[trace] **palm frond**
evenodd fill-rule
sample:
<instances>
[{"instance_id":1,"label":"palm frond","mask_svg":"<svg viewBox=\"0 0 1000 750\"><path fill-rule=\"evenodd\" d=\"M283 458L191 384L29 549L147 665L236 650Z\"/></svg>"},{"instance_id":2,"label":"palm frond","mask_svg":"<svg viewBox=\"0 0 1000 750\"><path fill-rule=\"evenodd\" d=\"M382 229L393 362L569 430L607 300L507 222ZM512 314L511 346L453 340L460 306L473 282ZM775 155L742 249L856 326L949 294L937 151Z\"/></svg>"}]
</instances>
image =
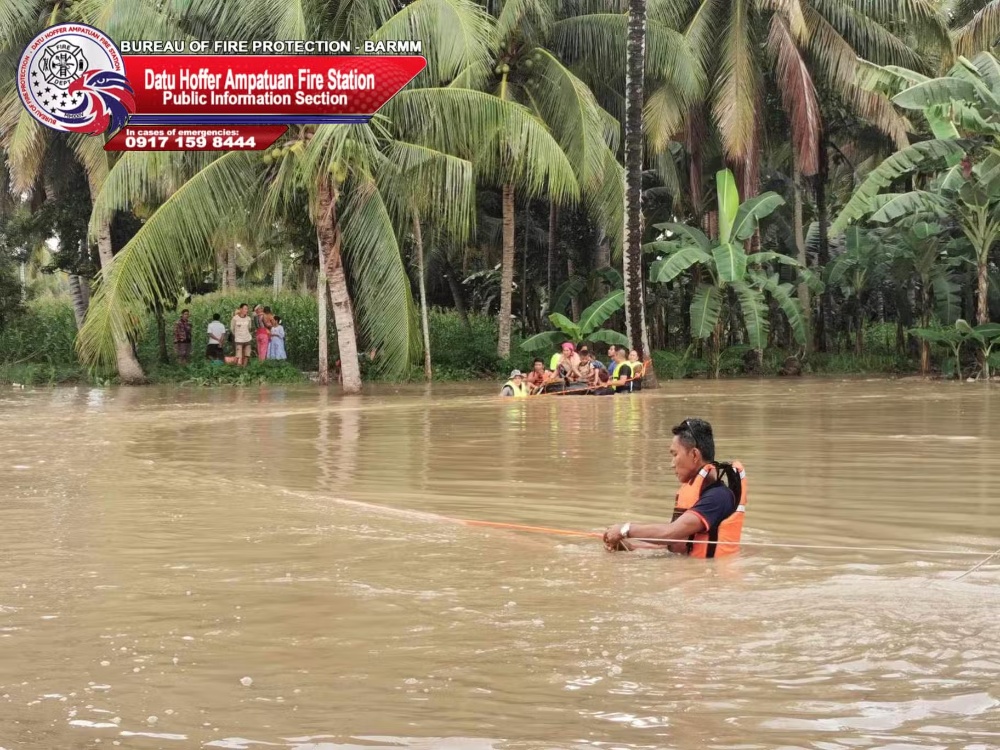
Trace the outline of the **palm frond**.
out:
<instances>
[{"instance_id":1,"label":"palm frond","mask_svg":"<svg viewBox=\"0 0 1000 750\"><path fill-rule=\"evenodd\" d=\"M857 8L854 3L841 0L811 0L811 4L852 48L857 55L881 65L899 65L918 70L926 68L926 59L873 18Z\"/></svg>"},{"instance_id":2,"label":"palm frond","mask_svg":"<svg viewBox=\"0 0 1000 750\"><path fill-rule=\"evenodd\" d=\"M225 154L208 165L166 200L104 270L84 325L78 334L77 349L82 362L93 367L112 367L115 362L115 342L137 337L142 329L142 314L152 302L173 297L181 288L190 270L215 261L211 241L218 228L219 218L242 210L250 194L260 185L260 162L253 153L236 151ZM101 195L115 184L109 178Z\"/></svg>"},{"instance_id":3,"label":"palm frond","mask_svg":"<svg viewBox=\"0 0 1000 750\"><path fill-rule=\"evenodd\" d=\"M100 194L93 197L91 216L91 232L96 232L97 228L111 221L116 211L130 211L141 206L156 206L165 200L178 188L219 156L217 152L194 152L190 153L158 151L134 151L124 153L107 174L101 184ZM101 139L82 136L85 141L95 141L100 147Z\"/></svg>"},{"instance_id":4,"label":"palm frond","mask_svg":"<svg viewBox=\"0 0 1000 750\"><path fill-rule=\"evenodd\" d=\"M952 156L963 154L970 146L969 142L960 140L930 140L911 145L899 151L891 156L869 174L831 225L830 230L832 234L844 231L848 224L871 210L873 198L883 189L902 176L918 171L925 167L939 164Z\"/></svg>"},{"instance_id":5,"label":"palm frond","mask_svg":"<svg viewBox=\"0 0 1000 750\"><path fill-rule=\"evenodd\" d=\"M48 130L31 116L26 109L22 108L16 126L10 133L4 146L8 154L12 187L15 192L29 192L39 177L46 150L45 145Z\"/></svg>"},{"instance_id":6,"label":"palm frond","mask_svg":"<svg viewBox=\"0 0 1000 750\"><path fill-rule=\"evenodd\" d=\"M504 0L495 27L495 37L497 49L508 46L516 35L524 33L525 27L533 27L548 28L554 20L554 4L545 0Z\"/></svg>"},{"instance_id":7,"label":"palm frond","mask_svg":"<svg viewBox=\"0 0 1000 750\"><path fill-rule=\"evenodd\" d=\"M784 105L789 117L799 170L803 175L810 176L818 172L819 160L819 141L821 121L818 101L810 72L796 45L786 21L776 14L772 18L768 42L777 62L776 71L778 83Z\"/></svg>"},{"instance_id":8,"label":"palm frond","mask_svg":"<svg viewBox=\"0 0 1000 750\"><path fill-rule=\"evenodd\" d=\"M36 25L46 3L41 0L1 0L0 5L0 29L4 29L4 38L0 45L4 45L20 37L22 33Z\"/></svg>"},{"instance_id":9,"label":"palm frond","mask_svg":"<svg viewBox=\"0 0 1000 750\"><path fill-rule=\"evenodd\" d=\"M713 112L718 125L726 155L736 161L742 161L751 153L756 144L755 133L757 122L758 90L759 84L752 25L749 13L751 0L732 0L732 9L721 45L718 86L714 97Z\"/></svg>"},{"instance_id":10,"label":"palm frond","mask_svg":"<svg viewBox=\"0 0 1000 750\"><path fill-rule=\"evenodd\" d=\"M169 12L165 4L156 3L149 0L80 0L68 6L68 10L74 18L100 29L115 39L192 39L178 27L178 14Z\"/></svg>"},{"instance_id":11,"label":"palm frond","mask_svg":"<svg viewBox=\"0 0 1000 750\"><path fill-rule=\"evenodd\" d=\"M400 252L392 220L374 179L369 175L360 175L346 186L346 202L342 210L343 254L351 274L354 303L363 340L380 350L384 367L391 373L399 375L408 371L419 347L418 316L412 297L410 282Z\"/></svg>"},{"instance_id":12,"label":"palm frond","mask_svg":"<svg viewBox=\"0 0 1000 750\"><path fill-rule=\"evenodd\" d=\"M613 130L606 128L606 121L602 119L600 108L588 87L572 73L548 50L537 48L533 54L534 64L532 71L532 94L540 109L539 115L559 142L577 172L579 182L585 189L599 181L603 173L603 154L608 144L617 149L618 127L616 122Z\"/></svg>"},{"instance_id":13,"label":"palm frond","mask_svg":"<svg viewBox=\"0 0 1000 750\"><path fill-rule=\"evenodd\" d=\"M572 165L558 143L539 120L522 106L481 92L463 89L405 89L388 103L384 111L407 135L407 141L470 159L476 167L477 175L496 184L515 184L520 192L532 197L547 195L560 204L578 199L580 190Z\"/></svg>"},{"instance_id":14,"label":"palm frond","mask_svg":"<svg viewBox=\"0 0 1000 750\"><path fill-rule=\"evenodd\" d=\"M586 62L605 77L623 75L625 71L627 18L626 14L596 13L590 15L567 18L554 23L552 29L553 48L561 58L571 62ZM650 82L668 84L677 96L691 104L706 88L706 77L688 41L680 33L666 25L650 19L647 23L646 76Z\"/></svg>"},{"instance_id":15,"label":"palm frond","mask_svg":"<svg viewBox=\"0 0 1000 750\"><path fill-rule=\"evenodd\" d=\"M86 172L91 185L99 190L103 185L108 175L110 168L109 162L110 156L108 152L104 151L104 138L78 134L74 134L69 136L69 143L74 153Z\"/></svg>"},{"instance_id":16,"label":"palm frond","mask_svg":"<svg viewBox=\"0 0 1000 750\"><path fill-rule=\"evenodd\" d=\"M488 70L492 51L491 47L494 25L492 17L471 0L415 0L404 7L371 36L374 41L398 39L421 39L428 68L418 77L434 87L457 78L463 71ZM471 80L464 85L471 87Z\"/></svg>"},{"instance_id":17,"label":"palm frond","mask_svg":"<svg viewBox=\"0 0 1000 750\"><path fill-rule=\"evenodd\" d=\"M387 152L388 162L394 166L391 170L382 170L386 177L379 180L381 194L401 223L405 218L406 212L413 204L430 219L433 227L453 241L463 242L472 234L475 215L475 177L472 162L419 145L394 140L389 146Z\"/></svg>"},{"instance_id":18,"label":"palm frond","mask_svg":"<svg viewBox=\"0 0 1000 750\"><path fill-rule=\"evenodd\" d=\"M979 10L963 25L952 32L953 39L956 53L968 57L980 51L993 49L1000 34L1000 0L993 0Z\"/></svg>"}]
</instances>

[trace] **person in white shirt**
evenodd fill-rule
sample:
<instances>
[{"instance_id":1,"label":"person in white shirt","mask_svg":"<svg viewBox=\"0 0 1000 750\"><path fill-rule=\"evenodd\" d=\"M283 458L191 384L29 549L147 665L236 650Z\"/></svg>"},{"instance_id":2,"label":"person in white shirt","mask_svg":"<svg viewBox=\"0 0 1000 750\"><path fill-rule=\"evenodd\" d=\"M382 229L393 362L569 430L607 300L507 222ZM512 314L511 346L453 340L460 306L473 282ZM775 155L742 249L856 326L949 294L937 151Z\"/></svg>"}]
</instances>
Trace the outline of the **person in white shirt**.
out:
<instances>
[{"instance_id":1,"label":"person in white shirt","mask_svg":"<svg viewBox=\"0 0 1000 750\"><path fill-rule=\"evenodd\" d=\"M221 322L221 318L220 314L216 313L207 328L208 343L206 349L206 356L208 359L221 361L224 359L224 345L226 334L226 328Z\"/></svg>"}]
</instances>

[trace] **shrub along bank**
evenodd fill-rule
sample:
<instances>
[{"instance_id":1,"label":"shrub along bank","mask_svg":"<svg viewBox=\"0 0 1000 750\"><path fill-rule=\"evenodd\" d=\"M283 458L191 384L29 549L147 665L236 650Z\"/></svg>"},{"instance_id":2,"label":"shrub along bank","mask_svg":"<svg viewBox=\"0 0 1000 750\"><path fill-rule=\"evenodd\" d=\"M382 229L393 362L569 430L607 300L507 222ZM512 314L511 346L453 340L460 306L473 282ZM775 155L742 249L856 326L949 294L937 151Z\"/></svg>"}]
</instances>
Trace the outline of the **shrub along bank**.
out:
<instances>
[{"instance_id":1,"label":"shrub along bank","mask_svg":"<svg viewBox=\"0 0 1000 750\"><path fill-rule=\"evenodd\" d=\"M153 382L246 385L267 382L306 382L306 373L316 371L318 358L316 306L315 298L290 291L276 295L269 289L243 289L235 293L221 292L195 297L185 307L191 310L194 334L192 361L188 367L177 366L173 346L173 327L182 309L164 312L164 328L169 364L161 363L155 314L148 312L144 335L137 346L140 362ZM86 372L77 362L73 346L76 334L75 318L69 300L48 297L28 304L26 311L0 332L0 382L34 383L111 382ZM431 310L429 322L435 381L454 381L480 379L503 380L512 368L529 369L534 356L519 350L520 339L514 338L511 358L503 359L496 356L497 328L495 318L470 314L468 325L452 310ZM227 326L236 308L241 303L269 305L282 318L287 334L287 362L255 362L246 369L216 365L204 360L205 330L215 312ZM894 326L871 326L866 332L866 353L861 356L843 353L813 354L802 370L807 373L838 375L873 373L899 375L916 373L916 359L896 353ZM733 347L723 352L716 362L696 351L657 351L652 355L656 373L663 379L709 376L717 365L720 376L778 375L787 354L774 350L766 352L759 366L753 365L747 347ZM367 379L379 379L376 367L363 356L362 371ZM336 335L331 319L329 342L331 364L337 358ZM415 363L408 380L422 380L422 363Z\"/></svg>"}]
</instances>

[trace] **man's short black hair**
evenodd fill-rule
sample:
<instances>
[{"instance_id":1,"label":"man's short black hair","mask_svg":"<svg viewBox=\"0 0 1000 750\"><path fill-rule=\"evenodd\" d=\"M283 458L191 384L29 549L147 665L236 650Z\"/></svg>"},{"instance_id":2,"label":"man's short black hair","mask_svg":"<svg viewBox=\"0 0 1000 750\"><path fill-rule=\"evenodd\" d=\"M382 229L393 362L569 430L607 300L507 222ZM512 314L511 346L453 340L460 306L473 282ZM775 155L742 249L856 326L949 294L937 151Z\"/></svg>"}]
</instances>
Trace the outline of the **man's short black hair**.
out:
<instances>
[{"instance_id":1,"label":"man's short black hair","mask_svg":"<svg viewBox=\"0 0 1000 750\"><path fill-rule=\"evenodd\" d=\"M543 360L539 358L535 358L533 361L532 367L534 364L541 363L544 365L544 360Z\"/></svg>"},{"instance_id":2,"label":"man's short black hair","mask_svg":"<svg viewBox=\"0 0 1000 750\"><path fill-rule=\"evenodd\" d=\"M184 309L183 309L181 313L182 315L185 313L189 313L190 311L190 310L186 308Z\"/></svg>"},{"instance_id":3,"label":"man's short black hair","mask_svg":"<svg viewBox=\"0 0 1000 750\"><path fill-rule=\"evenodd\" d=\"M249 307L248 303L244 302L245 303L241 303L239 307L241 308L244 307Z\"/></svg>"},{"instance_id":4,"label":"man's short black hair","mask_svg":"<svg viewBox=\"0 0 1000 750\"><path fill-rule=\"evenodd\" d=\"M715 448L713 431L711 426L707 421L696 418L690 418L683 421L672 429L673 435L677 436L682 444L689 449L698 448L705 462L715 462Z\"/></svg>"},{"instance_id":5,"label":"man's short black hair","mask_svg":"<svg viewBox=\"0 0 1000 750\"><path fill-rule=\"evenodd\" d=\"M221 317L222 316L218 313L215 313L213 316L213 321L220 321Z\"/></svg>"}]
</instances>

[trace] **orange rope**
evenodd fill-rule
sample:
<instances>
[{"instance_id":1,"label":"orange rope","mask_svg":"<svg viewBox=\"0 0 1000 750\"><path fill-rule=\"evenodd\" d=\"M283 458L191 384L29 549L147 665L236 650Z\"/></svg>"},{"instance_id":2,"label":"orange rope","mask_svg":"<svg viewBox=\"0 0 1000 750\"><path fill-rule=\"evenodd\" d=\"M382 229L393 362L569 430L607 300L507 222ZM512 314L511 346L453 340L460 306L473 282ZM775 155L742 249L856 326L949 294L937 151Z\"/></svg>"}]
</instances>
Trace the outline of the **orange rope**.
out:
<instances>
[{"instance_id":1,"label":"orange rope","mask_svg":"<svg viewBox=\"0 0 1000 750\"><path fill-rule=\"evenodd\" d=\"M599 537L603 537L603 534L599 532L592 532L551 528L519 524L467 519L452 519L470 526L485 527L551 534L570 536Z\"/></svg>"}]
</instances>

